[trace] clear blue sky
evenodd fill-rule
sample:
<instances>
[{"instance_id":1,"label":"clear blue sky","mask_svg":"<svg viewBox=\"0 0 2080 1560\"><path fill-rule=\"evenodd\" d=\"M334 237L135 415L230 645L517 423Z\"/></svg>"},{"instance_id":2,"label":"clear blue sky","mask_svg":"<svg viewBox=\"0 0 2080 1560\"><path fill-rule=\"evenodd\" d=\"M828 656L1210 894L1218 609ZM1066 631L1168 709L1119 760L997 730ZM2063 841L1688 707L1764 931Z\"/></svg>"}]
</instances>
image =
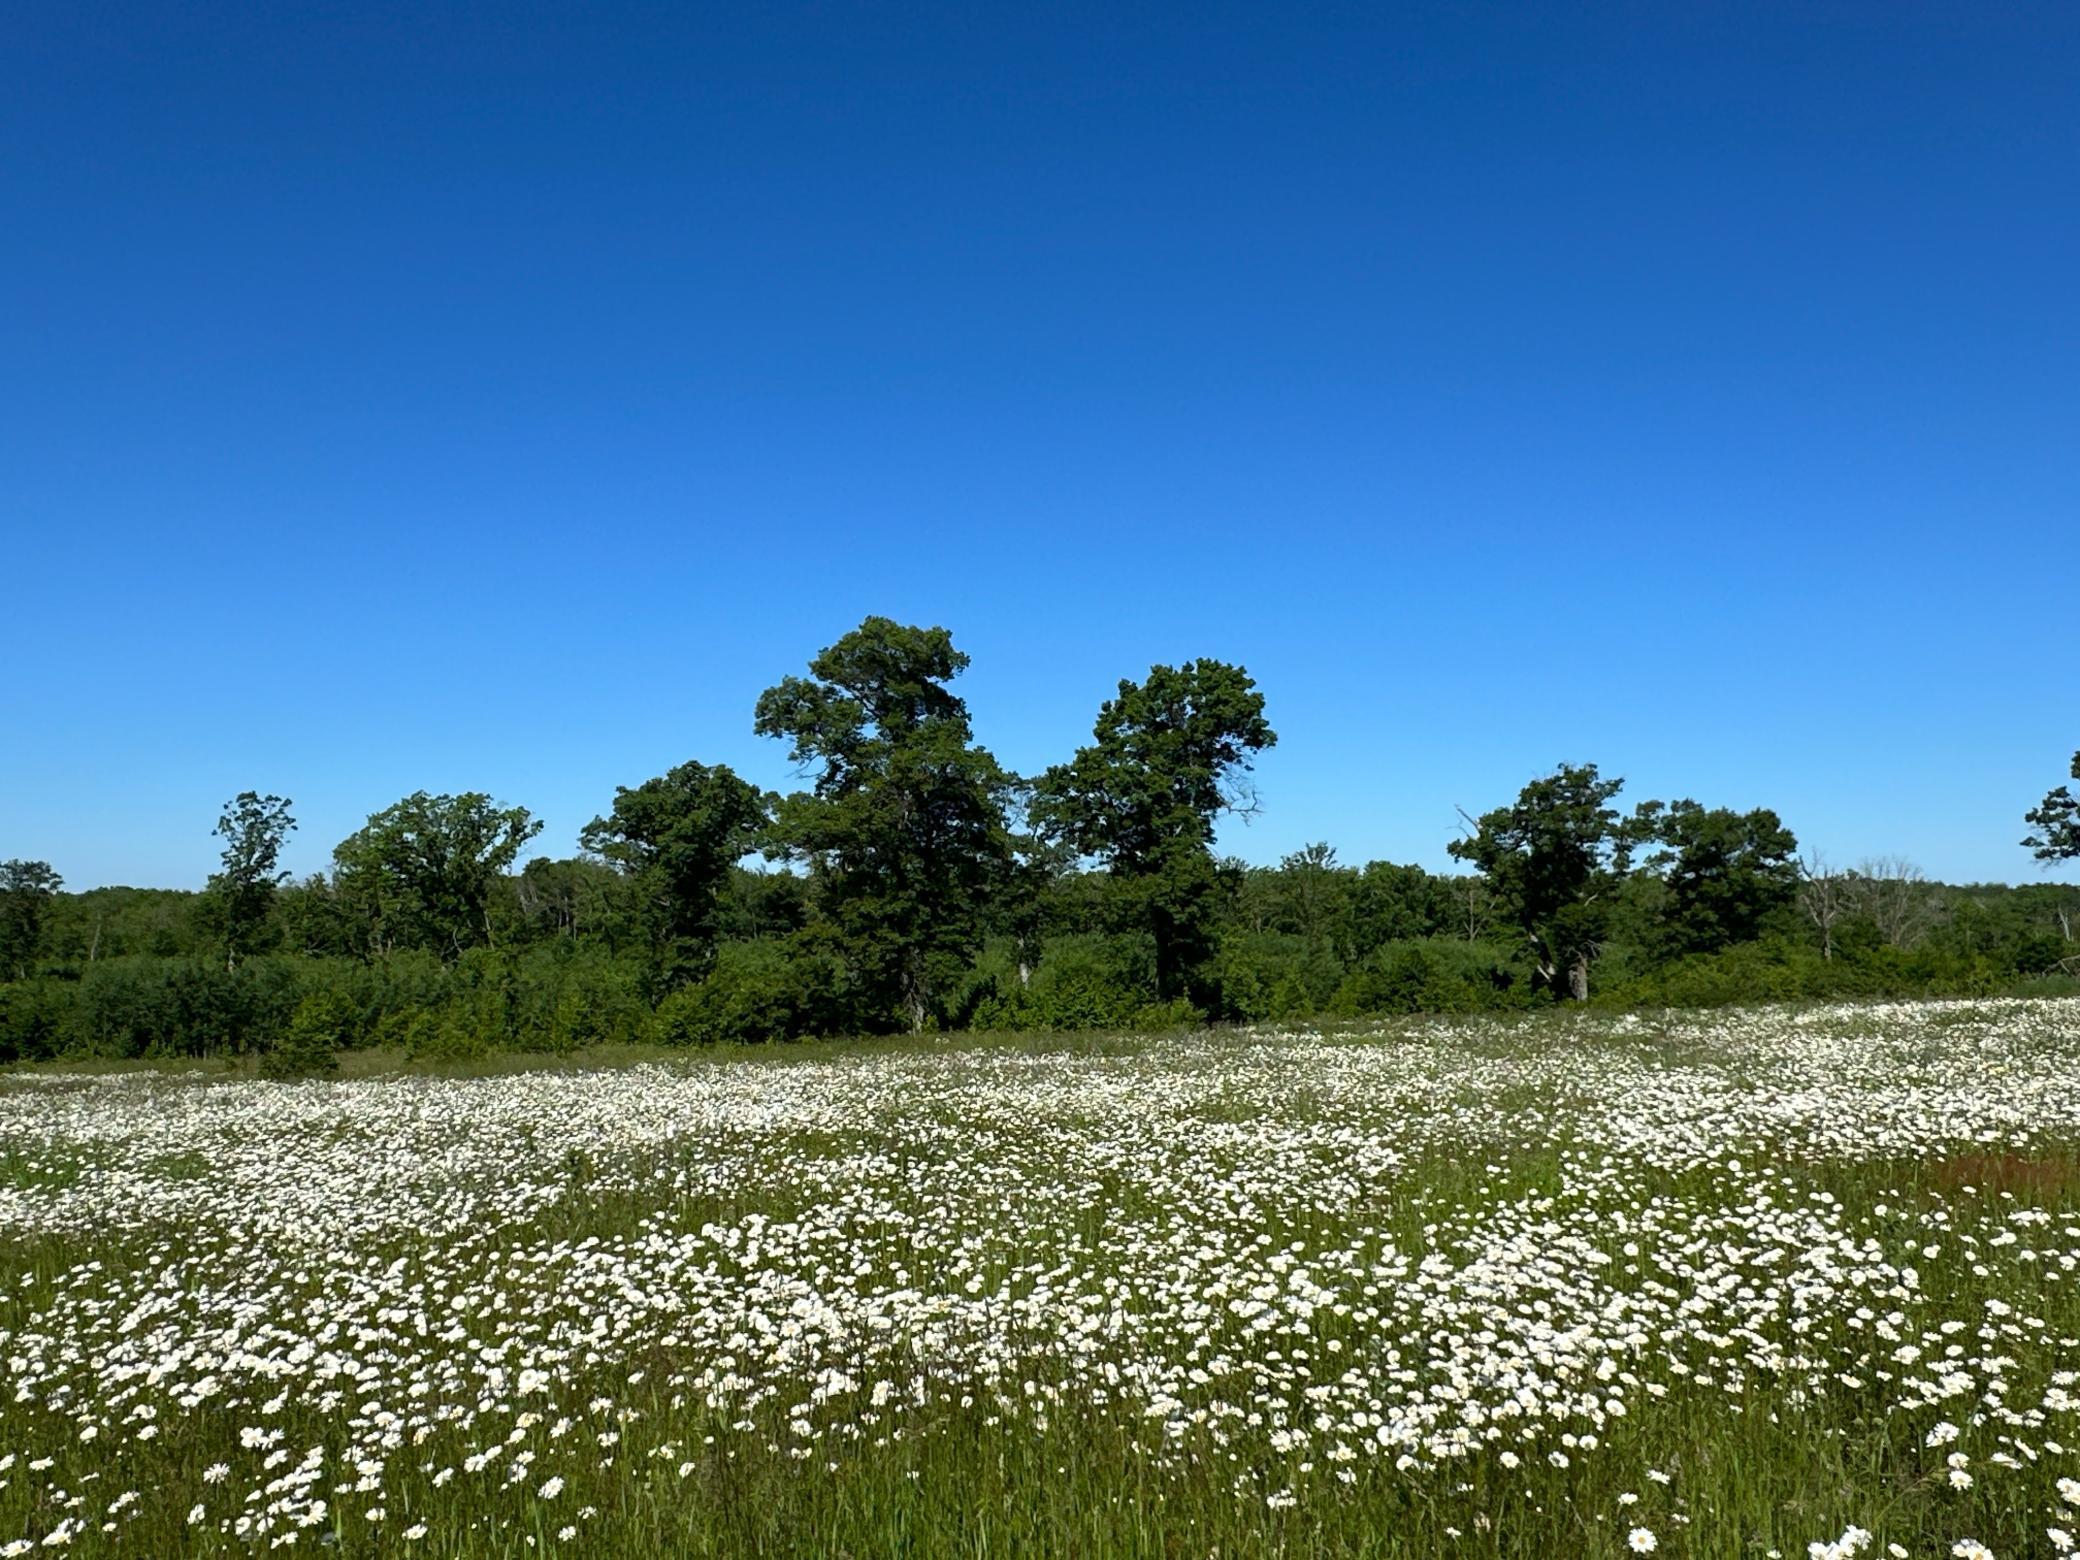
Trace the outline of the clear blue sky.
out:
<instances>
[{"instance_id":1,"label":"clear blue sky","mask_svg":"<svg viewBox=\"0 0 2080 1560\"><path fill-rule=\"evenodd\" d=\"M1067 755L1120 675L1202 654L1242 661L1263 685L1281 742L1259 767L1267 813L1223 844L1258 861L1325 837L1345 856L1441 863L1456 820L1560 761L1595 761L1647 795L1771 807L1835 859L1896 851L1947 877L2033 879L2019 820L2080 747L2080 6L2054 3L910 7L115 4L15 6L0 27L0 516L6 584L0 854L51 859L72 883L200 884L218 803L247 786L292 795L303 823L288 864L310 871L369 812L414 789L480 789L536 809L558 854L622 784L694 757L784 785L783 751L749 731L755 695L872 611L954 630L980 737L1022 771Z\"/></svg>"}]
</instances>

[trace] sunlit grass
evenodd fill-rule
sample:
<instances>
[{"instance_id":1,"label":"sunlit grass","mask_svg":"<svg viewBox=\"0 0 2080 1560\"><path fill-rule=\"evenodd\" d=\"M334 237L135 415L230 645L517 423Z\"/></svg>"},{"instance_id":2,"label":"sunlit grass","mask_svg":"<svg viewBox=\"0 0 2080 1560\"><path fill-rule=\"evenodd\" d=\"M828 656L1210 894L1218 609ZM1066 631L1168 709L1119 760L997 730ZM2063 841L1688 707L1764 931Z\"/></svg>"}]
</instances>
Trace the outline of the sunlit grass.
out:
<instances>
[{"instance_id":1,"label":"sunlit grass","mask_svg":"<svg viewBox=\"0 0 2080 1560\"><path fill-rule=\"evenodd\" d=\"M632 1054L440 1064L355 1054L337 1082L268 1085L217 1072L16 1075L0 1091L0 1552L241 1553L278 1546L355 1554L1272 1555L1808 1555L2056 1552L2055 1530L2079 1529L2080 1275L2080 1003L1997 1003L1131 1036L900 1040L743 1055Z\"/></svg>"}]
</instances>

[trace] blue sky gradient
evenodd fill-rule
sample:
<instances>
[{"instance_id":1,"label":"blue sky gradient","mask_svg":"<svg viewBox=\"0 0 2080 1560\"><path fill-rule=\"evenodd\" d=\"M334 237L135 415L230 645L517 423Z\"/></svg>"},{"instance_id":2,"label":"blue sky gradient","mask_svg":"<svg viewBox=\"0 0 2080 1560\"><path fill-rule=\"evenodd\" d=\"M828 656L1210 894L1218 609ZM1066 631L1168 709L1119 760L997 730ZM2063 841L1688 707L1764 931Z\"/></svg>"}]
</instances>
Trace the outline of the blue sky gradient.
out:
<instances>
[{"instance_id":1,"label":"blue sky gradient","mask_svg":"<svg viewBox=\"0 0 2080 1560\"><path fill-rule=\"evenodd\" d=\"M211 5L19 7L0 33L0 523L8 569L0 855L51 859L71 883L201 884L218 804L247 786L297 799L291 866L312 871L365 815L413 789L480 789L536 810L558 855L621 785L694 757L785 787L785 752L749 730L756 694L871 612L948 626L976 662L963 684L982 740L1025 772L1068 755L1119 677L1199 654L1247 664L1281 737L1258 771L1267 811L1222 844L1256 862L1325 838L1344 856L1443 863L1457 821L1564 759L1627 777L1627 794L1770 807L1835 860L1897 852L1950 879L2034 879L2019 820L2079 747L2080 7L2064 4L896 7Z\"/></svg>"}]
</instances>

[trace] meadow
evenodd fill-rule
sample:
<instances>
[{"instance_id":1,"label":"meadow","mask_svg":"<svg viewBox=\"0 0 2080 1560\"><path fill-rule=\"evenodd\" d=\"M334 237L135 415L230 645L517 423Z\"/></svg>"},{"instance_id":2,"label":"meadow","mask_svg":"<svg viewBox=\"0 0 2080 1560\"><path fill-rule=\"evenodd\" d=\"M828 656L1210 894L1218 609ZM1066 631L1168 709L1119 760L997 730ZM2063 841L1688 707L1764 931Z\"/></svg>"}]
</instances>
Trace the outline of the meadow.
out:
<instances>
[{"instance_id":1,"label":"meadow","mask_svg":"<svg viewBox=\"0 0 2080 1560\"><path fill-rule=\"evenodd\" d=\"M358 1555L1749 1556L2055 1556L2080 1534L2080 999L1671 1013L1570 1013L1079 1039L877 1042L448 1076L415 1072L278 1083L202 1070L0 1075L0 1558L56 1552L166 1556L289 1549Z\"/></svg>"}]
</instances>

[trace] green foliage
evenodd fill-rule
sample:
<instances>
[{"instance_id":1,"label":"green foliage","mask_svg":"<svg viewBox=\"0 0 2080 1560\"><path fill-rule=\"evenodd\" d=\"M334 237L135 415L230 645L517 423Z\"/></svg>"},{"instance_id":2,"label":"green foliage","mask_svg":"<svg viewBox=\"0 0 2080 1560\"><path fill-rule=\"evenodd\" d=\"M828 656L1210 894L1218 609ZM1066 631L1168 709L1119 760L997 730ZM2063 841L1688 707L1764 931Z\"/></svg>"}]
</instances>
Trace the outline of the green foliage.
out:
<instances>
[{"instance_id":1,"label":"green foliage","mask_svg":"<svg viewBox=\"0 0 2080 1560\"><path fill-rule=\"evenodd\" d=\"M581 844L625 872L634 887L650 949L653 990L662 994L703 975L712 962L718 929L718 899L738 861L759 847L769 820L770 800L726 767L687 762L635 788L618 788L610 815L592 820L581 833Z\"/></svg>"},{"instance_id":2,"label":"green foliage","mask_svg":"<svg viewBox=\"0 0 2080 1560\"><path fill-rule=\"evenodd\" d=\"M432 796L422 790L371 816L364 827L335 846L335 890L355 923L360 951L378 955L403 946L429 949L446 958L496 941L491 911L495 894L521 849L543 826L523 807L501 807L483 793Z\"/></svg>"},{"instance_id":3,"label":"green foliage","mask_svg":"<svg viewBox=\"0 0 2080 1560\"><path fill-rule=\"evenodd\" d=\"M263 1077L285 1079L323 1076L338 1071L338 1048L353 1041L353 1013L347 1004L334 993L319 990L302 999L277 1041L262 1051L258 1066Z\"/></svg>"},{"instance_id":4,"label":"green foliage","mask_svg":"<svg viewBox=\"0 0 2080 1560\"><path fill-rule=\"evenodd\" d=\"M788 936L806 929L814 918L809 879L792 871L739 866L731 871L717 900L718 935L730 939L749 939L768 936Z\"/></svg>"},{"instance_id":5,"label":"green foliage","mask_svg":"<svg viewBox=\"0 0 2080 1560\"><path fill-rule=\"evenodd\" d=\"M1621 819L1617 782L1579 765L1536 779L1449 849L1470 870L1452 876L1383 861L1348 867L1322 842L1261 867L1212 854L1219 814L1251 810L1250 761L1275 742L1261 694L1243 669L1203 658L1123 682L1098 713L1091 741L1028 788L973 741L967 706L949 687L969 663L946 632L871 617L758 700L756 730L785 741L812 788L776 802L724 767L688 762L616 794L580 835L585 855L516 864L539 822L480 793L406 796L338 846L332 873L289 882L278 861L292 819L286 799L247 791L228 802L216 828L224 860L204 893L108 886L69 894L46 862L0 862L0 978L0 1060L238 1056L279 1051L291 1029L425 1057L472 1058L497 1050L566 1052L648 1038L682 1046L920 1028L1095 1029L1520 1007L1549 994L1585 996L1594 960L1601 1000L1640 1005L2057 990L2080 980L2080 886L1935 885L1896 857L1839 871L1795 865L1796 840L1774 812L1646 802ZM2062 786L2029 814L2030 845L2046 863L2080 858L2080 803ZM756 852L785 870L747 867Z\"/></svg>"},{"instance_id":6,"label":"green foliage","mask_svg":"<svg viewBox=\"0 0 2080 1560\"><path fill-rule=\"evenodd\" d=\"M1134 1010L1124 1027L1132 1032L1155 1033L1178 1029L1198 1028L1205 1023L1205 1015L1191 1002L1182 998L1164 1002L1145 1003Z\"/></svg>"},{"instance_id":7,"label":"green foliage","mask_svg":"<svg viewBox=\"0 0 2080 1560\"><path fill-rule=\"evenodd\" d=\"M1350 939L1353 950L1374 948L1388 942L1459 932L1456 904L1447 880L1434 876L1418 866L1374 861L1352 876L1349 891Z\"/></svg>"},{"instance_id":8,"label":"green foliage","mask_svg":"<svg viewBox=\"0 0 2080 1560\"><path fill-rule=\"evenodd\" d=\"M227 967L235 966L241 957L255 947L267 925L276 890L289 875L278 870L279 855L287 834L297 826L285 798L245 791L227 803L212 834L224 840L220 871L210 878L204 898L221 938Z\"/></svg>"},{"instance_id":9,"label":"green foliage","mask_svg":"<svg viewBox=\"0 0 2080 1560\"><path fill-rule=\"evenodd\" d=\"M205 956L216 947L215 935L205 926L200 911L203 895L189 891L106 886L77 893L61 893L48 905L44 928L44 957L54 966L78 967L101 959L138 955L162 957Z\"/></svg>"},{"instance_id":10,"label":"green foliage","mask_svg":"<svg viewBox=\"0 0 2080 1560\"><path fill-rule=\"evenodd\" d=\"M46 978L0 983L0 1064L22 1061L45 1061L61 1056L70 1048L69 1022L72 1011L70 984L58 980Z\"/></svg>"},{"instance_id":11,"label":"green foliage","mask_svg":"<svg viewBox=\"0 0 2080 1560\"><path fill-rule=\"evenodd\" d=\"M1502 946L1442 938L1391 943L1378 949L1341 981L1327 1008L1346 1017L1419 1012L1462 1013L1522 1008L1532 997L1531 973Z\"/></svg>"},{"instance_id":12,"label":"green foliage","mask_svg":"<svg viewBox=\"0 0 2080 1560\"><path fill-rule=\"evenodd\" d=\"M1217 1010L1223 1017L1246 1021L1304 1016L1324 1012L1344 976L1344 966L1327 944L1291 932L1256 932L1236 930L1224 935L1211 962L1209 986L1217 995Z\"/></svg>"},{"instance_id":13,"label":"green foliage","mask_svg":"<svg viewBox=\"0 0 2080 1560\"><path fill-rule=\"evenodd\" d=\"M1494 889L1506 916L1516 924L1532 951L1542 985L1579 1001L1588 997L1588 970L1605 938L1612 905L1627 866L1630 839L1611 803L1623 780L1603 780L1594 764L1562 767L1525 785L1515 803L1479 817L1474 835L1449 843L1450 854L1475 866Z\"/></svg>"},{"instance_id":14,"label":"green foliage","mask_svg":"<svg viewBox=\"0 0 2080 1560\"><path fill-rule=\"evenodd\" d=\"M1215 818L1224 810L1254 808L1245 780L1253 755L1274 745L1277 737L1263 716L1264 698L1243 668L1202 658L1178 667L1156 665L1140 685L1124 679L1096 717L1093 742L1036 783L1031 816L1041 832L1106 865L1125 891L1132 916L1154 941L1157 992L1162 1001L1178 1000L1212 949L1218 882L1211 851Z\"/></svg>"},{"instance_id":15,"label":"green foliage","mask_svg":"<svg viewBox=\"0 0 2080 1560\"><path fill-rule=\"evenodd\" d=\"M44 919L52 898L62 886L62 877L46 862L13 859L0 863L0 968L19 980L28 978L42 948Z\"/></svg>"},{"instance_id":16,"label":"green foliage","mask_svg":"<svg viewBox=\"0 0 2080 1560\"><path fill-rule=\"evenodd\" d=\"M98 961L72 977L0 985L0 1061L70 1055L120 1058L234 1055L263 1049L280 1037L305 999L320 994L332 1003L339 1045L398 1045L415 1055L470 1056L506 1049L565 1051L638 1039L649 1017L639 967L562 943L526 950L475 950L447 966L426 952L402 952L374 962L257 955L230 972L212 960L138 957Z\"/></svg>"},{"instance_id":17,"label":"green foliage","mask_svg":"<svg viewBox=\"0 0 2080 1560\"><path fill-rule=\"evenodd\" d=\"M877 1029L898 1021L917 1031L941 1016L942 999L979 947L986 912L1005 884L1014 852L1006 812L1015 779L972 740L966 705L945 686L969 664L944 629L903 626L872 616L810 662L810 678L790 677L766 691L756 704L756 731L789 741L792 760L815 772L814 789L779 802L771 836L774 850L808 864L818 910L832 928L844 957L860 1027Z\"/></svg>"},{"instance_id":18,"label":"green foliage","mask_svg":"<svg viewBox=\"0 0 2080 1560\"><path fill-rule=\"evenodd\" d=\"M1689 955L1674 963L1611 984L1598 998L1608 1005L1657 1007L1718 1005L1819 998L1852 994L1876 994L1862 964L1825 960L1814 950L1780 942L1766 946L1757 944Z\"/></svg>"},{"instance_id":19,"label":"green foliage","mask_svg":"<svg viewBox=\"0 0 2080 1560\"><path fill-rule=\"evenodd\" d=\"M1637 808L1632 826L1636 839L1655 842L1662 848L1645 863L1648 871L1658 873L1667 892L1659 929L1671 953L1681 956L1754 940L1790 905L1798 889L1797 840L1773 812L1763 808L1741 814L1728 809L1705 809L1692 800L1680 800L1665 807L1652 801Z\"/></svg>"},{"instance_id":20,"label":"green foliage","mask_svg":"<svg viewBox=\"0 0 2080 1560\"><path fill-rule=\"evenodd\" d=\"M538 858L529 861L513 884L518 940L552 939L616 952L642 942L650 933L641 924L637 885L632 878L604 861L582 856L562 859Z\"/></svg>"},{"instance_id":21,"label":"green foliage","mask_svg":"<svg viewBox=\"0 0 2080 1560\"><path fill-rule=\"evenodd\" d=\"M235 1054L251 1049L256 1038L253 1005L245 1000L247 986L219 965L190 959L139 959L101 961L89 967L80 981L71 1025L76 1049L90 1055L109 1057L193 1057L220 1051Z\"/></svg>"},{"instance_id":22,"label":"green foliage","mask_svg":"<svg viewBox=\"0 0 2080 1560\"><path fill-rule=\"evenodd\" d=\"M1152 966L1144 938L1082 933L1048 940L1035 971L1023 983L998 976L991 993L978 1003L971 1022L979 1029L1007 1031L1046 1029L1126 1029L1154 999Z\"/></svg>"},{"instance_id":23,"label":"green foliage","mask_svg":"<svg viewBox=\"0 0 2080 1560\"><path fill-rule=\"evenodd\" d=\"M2038 860L2047 866L2080 858L2080 800L2069 786L2061 785L2050 791L2039 805L2025 814L2025 822L2031 826L2033 832L2021 842L2031 849ZM2075 752L2071 767L2071 778L2080 781L2080 752Z\"/></svg>"},{"instance_id":24,"label":"green foliage","mask_svg":"<svg viewBox=\"0 0 2080 1560\"><path fill-rule=\"evenodd\" d=\"M365 925L357 919L356 908L334 882L322 874L313 874L302 881L279 886L274 900L273 917L278 947L308 956L360 956L369 951Z\"/></svg>"},{"instance_id":25,"label":"green foliage","mask_svg":"<svg viewBox=\"0 0 2080 1560\"><path fill-rule=\"evenodd\" d=\"M444 972L426 1024L416 1023L409 1007L395 1010L405 1014L401 1031L393 1028L410 1055L448 1059L476 1057L501 1049L565 1053L591 1045L629 1042L640 1035L649 1012L635 968L554 943L536 950L476 949L463 954Z\"/></svg>"},{"instance_id":26,"label":"green foliage","mask_svg":"<svg viewBox=\"0 0 2080 1560\"><path fill-rule=\"evenodd\" d=\"M817 1032L834 1007L840 977L836 958L775 938L724 945L709 975L698 983L672 992L657 1006L648 1034L657 1043L679 1046L786 1040Z\"/></svg>"},{"instance_id":27,"label":"green foliage","mask_svg":"<svg viewBox=\"0 0 2080 1560\"><path fill-rule=\"evenodd\" d=\"M1985 996L2022 988L2013 961L1934 945L1905 950L1875 940L1837 949L1834 959L1823 958L1817 949L1779 935L1649 967L1610 986L1598 999L1612 1005L1640 1007L1698 1007L1780 1001Z\"/></svg>"}]
</instances>

